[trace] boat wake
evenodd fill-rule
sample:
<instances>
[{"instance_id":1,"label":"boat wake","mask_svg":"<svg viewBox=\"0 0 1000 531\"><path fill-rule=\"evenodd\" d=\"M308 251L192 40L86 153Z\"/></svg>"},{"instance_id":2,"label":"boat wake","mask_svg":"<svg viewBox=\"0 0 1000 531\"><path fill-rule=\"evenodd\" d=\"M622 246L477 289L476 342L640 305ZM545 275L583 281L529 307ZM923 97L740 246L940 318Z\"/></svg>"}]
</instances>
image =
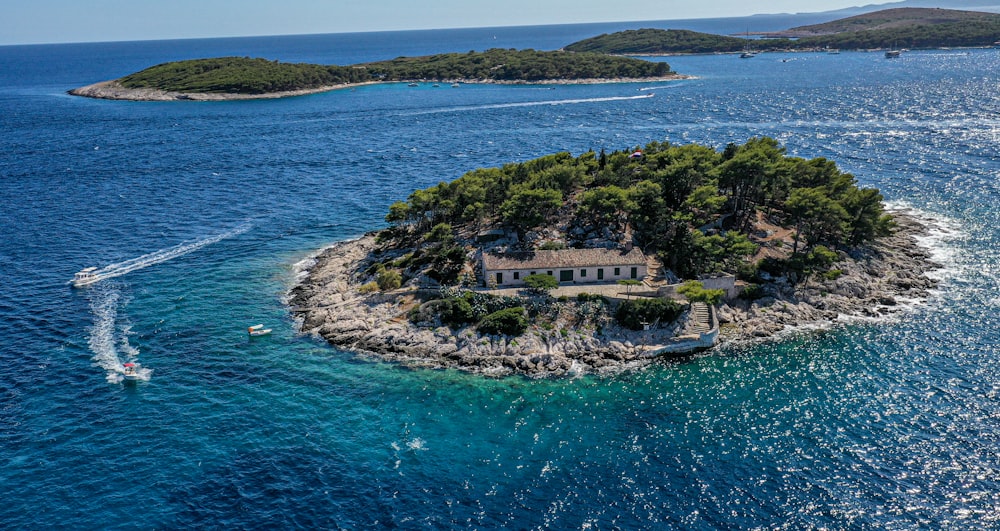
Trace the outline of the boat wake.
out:
<instances>
[{"instance_id":1,"label":"boat wake","mask_svg":"<svg viewBox=\"0 0 1000 531\"><path fill-rule=\"evenodd\" d=\"M92 358L95 364L106 371L108 383L119 383L125 380L126 370L125 363L135 364L140 351L128 341L132 334L130 322L119 318L119 307L126 304L119 289L112 287L92 291L91 307L93 318L88 344L94 354ZM151 369L139 367L134 373L137 380L148 381L152 373Z\"/></svg>"},{"instance_id":2,"label":"boat wake","mask_svg":"<svg viewBox=\"0 0 1000 531\"><path fill-rule=\"evenodd\" d=\"M251 223L245 223L235 228L217 235L199 240L186 242L150 253L139 257L108 265L93 272L94 282L117 277L138 270L168 261L190 253L208 245L242 234L251 228Z\"/></svg>"},{"instance_id":3,"label":"boat wake","mask_svg":"<svg viewBox=\"0 0 1000 531\"><path fill-rule=\"evenodd\" d=\"M637 100L645 99L655 97L654 93L629 96L616 96L592 98L569 99L523 102L496 104L489 104L470 106L463 106L449 107L419 111L405 114L408 116L471 111L478 110L502 109L522 107L567 105L589 103L618 101Z\"/></svg>"}]
</instances>

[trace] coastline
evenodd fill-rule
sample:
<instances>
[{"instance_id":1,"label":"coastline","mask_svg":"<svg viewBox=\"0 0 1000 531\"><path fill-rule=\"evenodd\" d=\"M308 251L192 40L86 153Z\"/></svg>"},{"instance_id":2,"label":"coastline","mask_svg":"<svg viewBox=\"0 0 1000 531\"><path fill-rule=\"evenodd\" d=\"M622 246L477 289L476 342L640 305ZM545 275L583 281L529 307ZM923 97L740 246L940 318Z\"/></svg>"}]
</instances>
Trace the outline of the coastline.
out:
<instances>
[{"instance_id":1,"label":"coastline","mask_svg":"<svg viewBox=\"0 0 1000 531\"><path fill-rule=\"evenodd\" d=\"M309 89L256 94L214 93L187 93L145 88L141 89L126 88L120 84L118 80L109 80L69 90L67 94L98 99L136 101L227 101L284 98L314 94L357 87L377 83L372 82L326 86Z\"/></svg>"},{"instance_id":2,"label":"coastline","mask_svg":"<svg viewBox=\"0 0 1000 531\"><path fill-rule=\"evenodd\" d=\"M693 341L691 349L669 349L669 342L697 336L697 324L685 313L671 329L633 332L613 325L599 332L589 329L558 330L532 326L520 337L481 336L469 327L454 331L445 326L421 327L409 322L406 309L420 296L419 289L405 287L391 292L362 295L358 289L367 279L364 272L377 250L374 232L357 239L339 242L320 251L299 282L288 292L292 313L301 320L300 331L325 338L330 344L359 354L416 367L450 368L492 376L521 375L531 377L562 376L623 370L653 362L657 351L683 354L706 348ZM790 329L828 327L848 318L886 319L904 310L906 301L923 302L937 283L926 275L940 266L931 261L929 251L918 246L917 236L927 233L927 226L910 214L893 212L899 227L895 233L846 255L833 267L845 272L835 279L809 278L796 284L783 277L762 286L763 296L751 302L735 298L717 307L721 344L776 338Z\"/></svg>"},{"instance_id":3,"label":"coastline","mask_svg":"<svg viewBox=\"0 0 1000 531\"><path fill-rule=\"evenodd\" d=\"M100 82L66 91L71 95L99 99L133 101L229 101L284 98L308 95L380 84L413 82L434 83L442 83L514 85L562 85L661 82L689 79L693 77L681 74L670 75L648 78L608 78L562 79L528 81L484 80L463 79L433 80L375 81L333 85L306 89L256 94L222 93L189 93L146 88L140 89L127 88L121 85L118 79Z\"/></svg>"}]
</instances>

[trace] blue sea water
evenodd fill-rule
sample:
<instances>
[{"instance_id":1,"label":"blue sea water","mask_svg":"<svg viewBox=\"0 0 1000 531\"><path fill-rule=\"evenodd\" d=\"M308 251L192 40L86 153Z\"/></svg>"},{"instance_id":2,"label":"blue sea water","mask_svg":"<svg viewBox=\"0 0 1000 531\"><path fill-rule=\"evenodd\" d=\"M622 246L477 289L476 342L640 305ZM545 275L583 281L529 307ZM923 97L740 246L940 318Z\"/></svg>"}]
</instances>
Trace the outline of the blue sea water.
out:
<instances>
[{"instance_id":1,"label":"blue sea water","mask_svg":"<svg viewBox=\"0 0 1000 531\"><path fill-rule=\"evenodd\" d=\"M827 529L1000 528L1000 373L998 366L1000 163L1000 50L910 52L893 62L871 53L675 57L661 60L696 79L676 82L574 86L375 86L274 101L136 103L71 98L64 91L171 59L232 54L339 64L419 53L503 47L554 48L588 35L590 26L562 28L571 38L554 44L554 32L503 29L220 40L0 47L0 453L0 528L306 527L678 529L748 528ZM910 207L933 223L926 242L942 265L940 287L930 300L890 322L853 323L758 345L733 346L620 374L555 380L491 379L449 371L407 369L343 352L297 332L284 297L311 254L323 246L379 226L390 202L473 169L563 151L623 149L655 140L721 146L761 135L777 137L794 156L830 158L898 206ZM89 288L73 290L65 283L77 270L90 265L130 270ZM121 382L120 365L132 360L142 363L144 379L131 386ZM271 336L249 340L244 327L260 322L275 330Z\"/></svg>"}]
</instances>

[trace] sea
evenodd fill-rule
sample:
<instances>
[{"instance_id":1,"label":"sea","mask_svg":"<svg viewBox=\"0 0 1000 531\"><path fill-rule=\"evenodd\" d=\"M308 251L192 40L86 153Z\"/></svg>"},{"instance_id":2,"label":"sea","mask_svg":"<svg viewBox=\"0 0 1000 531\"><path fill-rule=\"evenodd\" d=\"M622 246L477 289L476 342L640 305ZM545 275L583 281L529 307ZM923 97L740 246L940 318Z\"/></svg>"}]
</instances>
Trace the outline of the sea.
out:
<instances>
[{"instance_id":1,"label":"sea","mask_svg":"<svg viewBox=\"0 0 1000 531\"><path fill-rule=\"evenodd\" d=\"M70 97L65 91L171 60L229 55L332 64L495 47L549 49L626 25L619 24L0 47L0 529L367 528L430 529L1000 529L1000 161L1000 49L908 51L895 61L867 52L656 57L691 80L585 85L375 85L287 99L225 102L123 102ZM561 151L624 150L654 141L722 147L758 136L775 137L792 156L832 159L863 186L880 188L890 206L920 216L930 229L920 242L940 265L938 286L926 301L907 301L895 317L792 331L773 341L727 345L697 355L604 374L551 379L491 378L449 370L410 368L334 348L298 330L286 296L320 248L383 227L388 206L414 190L457 178L466 172ZM76 271L97 266L105 279L82 290L67 285ZM742 32L744 23L703 22L702 31ZM123 380L124 363L140 364L139 381ZM258 323L274 332L250 339L245 330Z\"/></svg>"}]
</instances>

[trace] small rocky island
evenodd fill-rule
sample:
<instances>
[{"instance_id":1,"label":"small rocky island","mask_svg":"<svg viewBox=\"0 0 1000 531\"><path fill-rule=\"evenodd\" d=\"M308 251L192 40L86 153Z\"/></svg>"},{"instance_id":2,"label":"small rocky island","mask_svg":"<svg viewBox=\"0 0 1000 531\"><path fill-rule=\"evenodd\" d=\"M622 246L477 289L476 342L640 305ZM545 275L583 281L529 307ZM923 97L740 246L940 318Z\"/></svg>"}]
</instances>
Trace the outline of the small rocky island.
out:
<instances>
[{"instance_id":1,"label":"small rocky island","mask_svg":"<svg viewBox=\"0 0 1000 531\"><path fill-rule=\"evenodd\" d=\"M70 94L94 98L145 101L196 100L200 101L275 98L303 95L375 83L403 82L418 83L597 83L621 81L671 80L684 77L672 72L668 64L595 53L571 53L562 51L508 50L493 49L483 52L454 53L417 57L401 57L396 59L348 66L284 63L258 58L228 57L171 62L154 66L115 80L102 82L71 90Z\"/></svg>"},{"instance_id":2,"label":"small rocky island","mask_svg":"<svg viewBox=\"0 0 1000 531\"><path fill-rule=\"evenodd\" d=\"M706 146L657 143L612 153L556 154L521 163L473 171L452 182L413 192L407 200L392 204L386 217L389 227L319 252L300 283L291 290L290 303L305 332L317 333L338 347L414 366L452 368L490 375L556 376L613 370L648 363L659 356L684 354L710 348L719 342L771 337L789 328L833 323L845 317L883 317L898 311L904 302L924 300L935 283L925 274L936 266L915 242L924 226L903 213L886 213L878 190L858 187L855 178L827 160L789 157L773 138L758 138L717 151Z\"/></svg>"}]
</instances>

